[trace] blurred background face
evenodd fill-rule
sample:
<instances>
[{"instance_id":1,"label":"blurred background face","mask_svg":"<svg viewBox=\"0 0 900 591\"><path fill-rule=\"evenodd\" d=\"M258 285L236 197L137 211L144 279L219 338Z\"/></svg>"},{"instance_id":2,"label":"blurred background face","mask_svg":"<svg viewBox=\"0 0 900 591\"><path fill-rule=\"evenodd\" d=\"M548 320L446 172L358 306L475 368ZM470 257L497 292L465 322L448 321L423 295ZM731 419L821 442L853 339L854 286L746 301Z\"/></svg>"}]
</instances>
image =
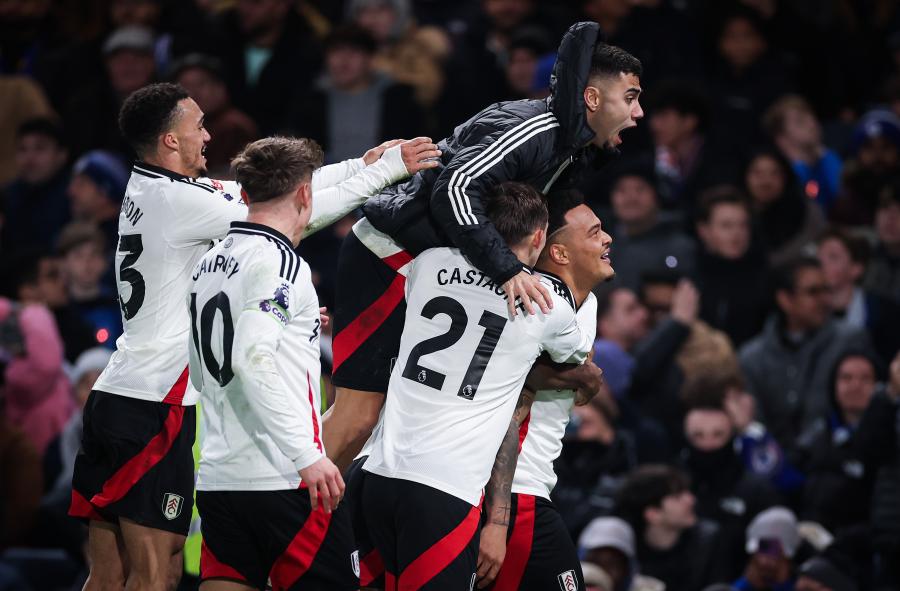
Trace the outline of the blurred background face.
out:
<instances>
[{"instance_id":1,"label":"blurred background face","mask_svg":"<svg viewBox=\"0 0 900 591\"><path fill-rule=\"evenodd\" d=\"M619 589L619 587L628 577L630 573L630 568L628 559L626 555L615 548L603 547L590 550L586 553L585 560L602 568L611 577L615 589Z\"/></svg>"},{"instance_id":2,"label":"blurred background face","mask_svg":"<svg viewBox=\"0 0 900 591\"><path fill-rule=\"evenodd\" d=\"M224 109L227 103L227 90L223 83L203 68L188 68L179 74L177 82L182 85L204 113L208 115L216 113Z\"/></svg>"},{"instance_id":3,"label":"blurred background face","mask_svg":"<svg viewBox=\"0 0 900 591\"><path fill-rule=\"evenodd\" d=\"M64 259L68 283L74 286L86 288L91 288L98 285L106 269L107 262L101 244L96 241L90 241L73 248L66 254Z\"/></svg>"},{"instance_id":4,"label":"blurred background face","mask_svg":"<svg viewBox=\"0 0 900 591\"><path fill-rule=\"evenodd\" d=\"M24 303L42 303L52 309L64 306L67 302L68 298L66 286L59 259L55 257L44 257L39 260L36 281L32 284L27 284L20 287L18 296Z\"/></svg>"},{"instance_id":5,"label":"blurred background face","mask_svg":"<svg viewBox=\"0 0 900 591\"><path fill-rule=\"evenodd\" d=\"M862 167L872 172L879 173L883 173L897 168L900 163L900 156L896 145L885 137L878 136L865 141L859 149L857 158Z\"/></svg>"},{"instance_id":6,"label":"blurred background face","mask_svg":"<svg viewBox=\"0 0 900 591\"><path fill-rule=\"evenodd\" d=\"M719 47L720 52L724 59L736 68L742 69L756 62L766 50L766 42L750 21L742 18L735 18L726 23L720 36Z\"/></svg>"},{"instance_id":7,"label":"blurred background face","mask_svg":"<svg viewBox=\"0 0 900 591\"><path fill-rule=\"evenodd\" d=\"M152 54L141 51L122 49L106 57L106 64L110 83L114 91L121 96L126 96L139 89L149 84L154 80L156 69L155 62Z\"/></svg>"},{"instance_id":8,"label":"blurred background face","mask_svg":"<svg viewBox=\"0 0 900 591\"><path fill-rule=\"evenodd\" d=\"M510 31L518 26L531 13L533 8L531 0L483 0L483 9L485 13L496 28L502 31Z\"/></svg>"},{"instance_id":9,"label":"blurred background face","mask_svg":"<svg viewBox=\"0 0 900 591\"><path fill-rule=\"evenodd\" d=\"M755 205L763 207L778 200L785 190L786 179L778 162L770 156L760 155L753 160L747 170L745 180L746 187Z\"/></svg>"},{"instance_id":10,"label":"blurred background face","mask_svg":"<svg viewBox=\"0 0 900 591\"><path fill-rule=\"evenodd\" d=\"M17 141L15 157L16 168L20 179L31 185L42 184L52 179L63 167L66 163L68 152L57 144L56 140L48 136L40 134L26 134Z\"/></svg>"},{"instance_id":11,"label":"blurred background face","mask_svg":"<svg viewBox=\"0 0 900 591\"><path fill-rule=\"evenodd\" d=\"M371 71L371 55L357 48L344 46L337 46L328 51L326 57L326 68L331 82L337 89L348 90L366 81Z\"/></svg>"},{"instance_id":12,"label":"blurred background face","mask_svg":"<svg viewBox=\"0 0 900 591\"><path fill-rule=\"evenodd\" d=\"M95 369L91 370L87 370L75 385L74 390L75 398L79 408L83 409L93 387L103 370L101 369Z\"/></svg>"},{"instance_id":13,"label":"blurred background face","mask_svg":"<svg viewBox=\"0 0 900 591\"><path fill-rule=\"evenodd\" d=\"M609 422L599 409L592 404L573 407L573 414L578 418L578 427L576 433L576 439L582 441L593 441L606 443L611 429Z\"/></svg>"},{"instance_id":14,"label":"blurred background face","mask_svg":"<svg viewBox=\"0 0 900 591\"><path fill-rule=\"evenodd\" d=\"M651 326L655 326L670 315L675 286L663 283L647 284L642 287L642 300L649 313L651 322Z\"/></svg>"},{"instance_id":15,"label":"blurred background face","mask_svg":"<svg viewBox=\"0 0 900 591\"><path fill-rule=\"evenodd\" d=\"M653 219L657 212L656 195L654 188L643 178L635 176L624 176L615 183L610 196L616 219L625 224L638 224L647 222Z\"/></svg>"},{"instance_id":16,"label":"blurred background face","mask_svg":"<svg viewBox=\"0 0 900 591\"><path fill-rule=\"evenodd\" d=\"M790 292L779 292L779 304L789 320L800 330L815 330L824 325L830 314L829 290L824 274L819 268L801 268L796 274L794 291Z\"/></svg>"},{"instance_id":17,"label":"blurred background face","mask_svg":"<svg viewBox=\"0 0 900 591\"><path fill-rule=\"evenodd\" d=\"M690 138L695 132L698 124L696 116L688 114L682 114L674 109L669 108L654 112L650 117L649 122L655 145L672 149L676 148L679 144Z\"/></svg>"},{"instance_id":18,"label":"blurred background face","mask_svg":"<svg viewBox=\"0 0 900 591\"><path fill-rule=\"evenodd\" d=\"M864 270L863 266L853 261L848 250L842 241L836 238L831 238L823 241L819 246L817 253L827 284L833 289L850 286L856 283L863 274Z\"/></svg>"},{"instance_id":19,"label":"blurred background face","mask_svg":"<svg viewBox=\"0 0 900 591\"><path fill-rule=\"evenodd\" d=\"M389 38L396 24L398 16L390 2L384 1L367 6L361 9L357 14L355 19L355 23L369 32L380 45L390 39Z\"/></svg>"},{"instance_id":20,"label":"blurred background face","mask_svg":"<svg viewBox=\"0 0 900 591\"><path fill-rule=\"evenodd\" d=\"M794 143L801 146L815 146L821 141L821 128L813 113L806 109L798 108L788 108L785 113L782 133Z\"/></svg>"},{"instance_id":21,"label":"blurred background face","mask_svg":"<svg viewBox=\"0 0 900 591\"><path fill-rule=\"evenodd\" d=\"M68 188L68 193L72 214L75 219L89 220L94 218L97 213L107 205L108 199L106 195L91 178L83 174L78 174L73 176Z\"/></svg>"},{"instance_id":22,"label":"blurred background face","mask_svg":"<svg viewBox=\"0 0 900 591\"><path fill-rule=\"evenodd\" d=\"M694 509L696 499L688 489L681 492L669 495L663 498L659 512L658 520L658 524L669 529L681 530L690 528L696 524L697 518Z\"/></svg>"},{"instance_id":23,"label":"blurred background face","mask_svg":"<svg viewBox=\"0 0 900 591\"><path fill-rule=\"evenodd\" d=\"M608 311L601 320L601 334L606 338L613 338L618 341L622 341L635 344L647 335L649 315L647 310L641 303L634 292L626 288L621 288L615 290L610 296L610 303Z\"/></svg>"},{"instance_id":24,"label":"blurred background face","mask_svg":"<svg viewBox=\"0 0 900 591\"><path fill-rule=\"evenodd\" d=\"M836 377L835 388L835 397L842 411L857 414L862 413L867 407L874 393L876 384L875 370L870 361L864 357L848 357L840 363Z\"/></svg>"},{"instance_id":25,"label":"blurred background face","mask_svg":"<svg viewBox=\"0 0 900 591\"><path fill-rule=\"evenodd\" d=\"M739 259L747 253L750 243L750 219L746 208L741 205L729 203L722 203L713 207L708 222L698 224L698 231L707 249L712 253L727 259Z\"/></svg>"},{"instance_id":26,"label":"blurred background face","mask_svg":"<svg viewBox=\"0 0 900 591\"><path fill-rule=\"evenodd\" d=\"M236 7L240 25L244 33L250 36L258 35L269 31L277 27L286 16L291 7L290 0L238 0Z\"/></svg>"},{"instance_id":27,"label":"blurred background face","mask_svg":"<svg viewBox=\"0 0 900 591\"><path fill-rule=\"evenodd\" d=\"M880 207L877 211L875 222L876 232L880 241L886 245L896 248L900 246L900 203L893 203L889 205Z\"/></svg>"},{"instance_id":28,"label":"blurred background face","mask_svg":"<svg viewBox=\"0 0 900 591\"><path fill-rule=\"evenodd\" d=\"M733 427L730 419L725 411L710 409L693 409L685 416L685 434L688 441L691 446L701 451L714 451L722 448L731 440Z\"/></svg>"},{"instance_id":29,"label":"blurred background face","mask_svg":"<svg viewBox=\"0 0 900 591\"><path fill-rule=\"evenodd\" d=\"M530 96L533 90L538 61L538 57L532 50L525 48L519 47L512 50L509 55L509 59L506 70L507 82L514 93L521 96Z\"/></svg>"}]
</instances>

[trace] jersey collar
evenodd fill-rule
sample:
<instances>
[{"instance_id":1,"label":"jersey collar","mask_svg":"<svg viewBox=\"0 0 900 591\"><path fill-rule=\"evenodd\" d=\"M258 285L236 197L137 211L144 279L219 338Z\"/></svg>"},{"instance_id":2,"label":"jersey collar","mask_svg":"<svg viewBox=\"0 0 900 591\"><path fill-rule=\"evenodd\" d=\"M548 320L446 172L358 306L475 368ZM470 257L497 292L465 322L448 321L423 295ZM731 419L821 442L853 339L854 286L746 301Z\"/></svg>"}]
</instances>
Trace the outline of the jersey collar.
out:
<instances>
[{"instance_id":1,"label":"jersey collar","mask_svg":"<svg viewBox=\"0 0 900 591\"><path fill-rule=\"evenodd\" d=\"M229 234L240 234L259 235L276 241L281 243L291 251L295 250L291 240L285 235L271 227L263 224L243 221L232 221Z\"/></svg>"},{"instance_id":2,"label":"jersey collar","mask_svg":"<svg viewBox=\"0 0 900 591\"><path fill-rule=\"evenodd\" d=\"M164 176L173 180L187 180L191 178L164 168L146 163L141 161L136 161L133 166L132 171L149 176Z\"/></svg>"},{"instance_id":3,"label":"jersey collar","mask_svg":"<svg viewBox=\"0 0 900 591\"><path fill-rule=\"evenodd\" d=\"M536 271L550 280L557 294L567 301L573 309L577 310L579 308L576 305L574 295L568 285L563 279L551 272L537 268Z\"/></svg>"}]
</instances>

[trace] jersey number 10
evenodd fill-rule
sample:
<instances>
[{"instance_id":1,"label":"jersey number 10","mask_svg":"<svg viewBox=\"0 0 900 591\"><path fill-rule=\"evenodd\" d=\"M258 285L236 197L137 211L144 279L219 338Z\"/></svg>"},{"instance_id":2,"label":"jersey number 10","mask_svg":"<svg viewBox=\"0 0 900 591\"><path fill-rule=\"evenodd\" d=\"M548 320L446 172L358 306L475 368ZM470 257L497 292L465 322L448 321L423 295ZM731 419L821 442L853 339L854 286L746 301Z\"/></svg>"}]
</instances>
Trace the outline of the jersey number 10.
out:
<instances>
[{"instance_id":1,"label":"jersey number 10","mask_svg":"<svg viewBox=\"0 0 900 591\"><path fill-rule=\"evenodd\" d=\"M215 380L223 387L229 383L234 376L231 359L234 334L234 329L229 299L224 292L220 292L205 303L200 313L198 323L196 293L191 293L190 306L192 340L196 353ZM213 323L217 311L221 312L223 325L222 333L223 337L222 349L223 357L221 367L215 358L212 348L212 333Z\"/></svg>"}]
</instances>

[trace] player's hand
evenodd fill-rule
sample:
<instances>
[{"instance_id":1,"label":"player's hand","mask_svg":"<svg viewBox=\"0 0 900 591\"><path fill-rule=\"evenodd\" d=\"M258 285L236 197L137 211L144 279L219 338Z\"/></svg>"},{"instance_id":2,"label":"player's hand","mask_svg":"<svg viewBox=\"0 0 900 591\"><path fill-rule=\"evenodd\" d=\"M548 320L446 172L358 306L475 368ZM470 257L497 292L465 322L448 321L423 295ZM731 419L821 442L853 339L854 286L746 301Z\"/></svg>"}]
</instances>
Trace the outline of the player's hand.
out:
<instances>
[{"instance_id":1,"label":"player's hand","mask_svg":"<svg viewBox=\"0 0 900 591\"><path fill-rule=\"evenodd\" d=\"M603 370L594 363L592 359L588 358L582 365L578 366L579 376L581 383L577 389L574 403L577 405L584 405L591 401L605 387L605 381L603 377Z\"/></svg>"},{"instance_id":2,"label":"player's hand","mask_svg":"<svg viewBox=\"0 0 900 591\"><path fill-rule=\"evenodd\" d=\"M372 164L380 158L387 149L401 143L406 140L400 139L392 139L368 150L362 157L367 166Z\"/></svg>"},{"instance_id":3,"label":"player's hand","mask_svg":"<svg viewBox=\"0 0 900 591\"><path fill-rule=\"evenodd\" d=\"M320 319L320 327L323 329L329 325L330 321L330 317L327 313L327 307L319 307Z\"/></svg>"},{"instance_id":4,"label":"player's hand","mask_svg":"<svg viewBox=\"0 0 900 591\"><path fill-rule=\"evenodd\" d=\"M339 469L325 456L314 463L299 471L300 477L309 490L312 511L317 510L320 497L322 502L322 506L325 513L330 513L336 508L344 493L345 485Z\"/></svg>"},{"instance_id":5,"label":"player's hand","mask_svg":"<svg viewBox=\"0 0 900 591\"><path fill-rule=\"evenodd\" d=\"M488 523L483 527L481 532L476 575L478 579L477 588L483 589L489 586L496 578L504 561L506 549L507 526L492 523Z\"/></svg>"},{"instance_id":6,"label":"player's hand","mask_svg":"<svg viewBox=\"0 0 900 591\"><path fill-rule=\"evenodd\" d=\"M691 325L698 317L700 301L700 295L693 283L686 279L681 279L676 286L672 298L671 314L672 318L686 325Z\"/></svg>"},{"instance_id":7,"label":"player's hand","mask_svg":"<svg viewBox=\"0 0 900 591\"><path fill-rule=\"evenodd\" d=\"M411 140L403 141L400 145L402 159L409 174L413 175L422 170L438 167L439 163L438 160L442 153L429 137L418 137Z\"/></svg>"},{"instance_id":8,"label":"player's hand","mask_svg":"<svg viewBox=\"0 0 900 591\"><path fill-rule=\"evenodd\" d=\"M542 310L544 314L548 314L552 308L552 300L550 294L545 285L541 283L538 276L530 274L523 270L503 284L503 288L507 296L507 304L510 315L514 317L517 313L515 299L520 298L526 312L531 315L535 314L533 305L535 304Z\"/></svg>"}]
</instances>

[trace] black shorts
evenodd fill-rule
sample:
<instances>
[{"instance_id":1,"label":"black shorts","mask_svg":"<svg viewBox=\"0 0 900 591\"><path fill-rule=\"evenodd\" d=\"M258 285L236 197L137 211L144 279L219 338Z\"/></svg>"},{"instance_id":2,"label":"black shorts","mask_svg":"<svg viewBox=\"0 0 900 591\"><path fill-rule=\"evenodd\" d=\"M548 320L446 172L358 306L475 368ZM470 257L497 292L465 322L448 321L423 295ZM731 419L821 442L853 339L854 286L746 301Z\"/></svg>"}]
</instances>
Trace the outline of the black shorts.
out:
<instances>
[{"instance_id":1,"label":"black shorts","mask_svg":"<svg viewBox=\"0 0 900 591\"><path fill-rule=\"evenodd\" d=\"M221 578L239 581L258 589L265 589L268 581L274 591L297 589L313 591L348 591L358 589L358 579L354 573L350 556L331 552L335 545L330 538L347 534L331 516L320 509L312 513L308 489L275 491L198 491L197 500L203 538L200 567L202 580Z\"/></svg>"},{"instance_id":2,"label":"black shorts","mask_svg":"<svg viewBox=\"0 0 900 591\"><path fill-rule=\"evenodd\" d=\"M383 560L385 571L385 585L387 589L467 590L474 589L480 533L480 508L429 486L405 480L388 478L366 472L363 479L362 502L367 532Z\"/></svg>"},{"instance_id":3,"label":"black shorts","mask_svg":"<svg viewBox=\"0 0 900 591\"><path fill-rule=\"evenodd\" d=\"M544 498L523 494L512 494L511 527L507 535L507 547L505 560L493 586L493 591L544 591L549 590L580 591L585 588L577 550L555 506Z\"/></svg>"},{"instance_id":4,"label":"black shorts","mask_svg":"<svg viewBox=\"0 0 900 591\"><path fill-rule=\"evenodd\" d=\"M355 547L357 552L359 567L360 587L372 589L385 589L385 570L383 561L368 532L362 500L362 494L365 477L362 467L368 457L362 457L352 463L346 474L347 493L345 496L355 538Z\"/></svg>"},{"instance_id":5,"label":"black shorts","mask_svg":"<svg viewBox=\"0 0 900 591\"><path fill-rule=\"evenodd\" d=\"M382 260L374 254L351 231L344 240L339 254L335 296L332 381L337 387L376 392L386 392L392 365L398 354L406 307L404 296L405 278L396 271L412 259L404 250Z\"/></svg>"},{"instance_id":6,"label":"black shorts","mask_svg":"<svg viewBox=\"0 0 900 591\"><path fill-rule=\"evenodd\" d=\"M77 518L118 522L119 518L126 518L141 525L184 535L188 533L193 508L194 460L192 449L196 432L196 408L192 406L179 406L115 395L95 390L91 392L84 409L82 445L76 458L72 483L72 498L69 514Z\"/></svg>"}]
</instances>

